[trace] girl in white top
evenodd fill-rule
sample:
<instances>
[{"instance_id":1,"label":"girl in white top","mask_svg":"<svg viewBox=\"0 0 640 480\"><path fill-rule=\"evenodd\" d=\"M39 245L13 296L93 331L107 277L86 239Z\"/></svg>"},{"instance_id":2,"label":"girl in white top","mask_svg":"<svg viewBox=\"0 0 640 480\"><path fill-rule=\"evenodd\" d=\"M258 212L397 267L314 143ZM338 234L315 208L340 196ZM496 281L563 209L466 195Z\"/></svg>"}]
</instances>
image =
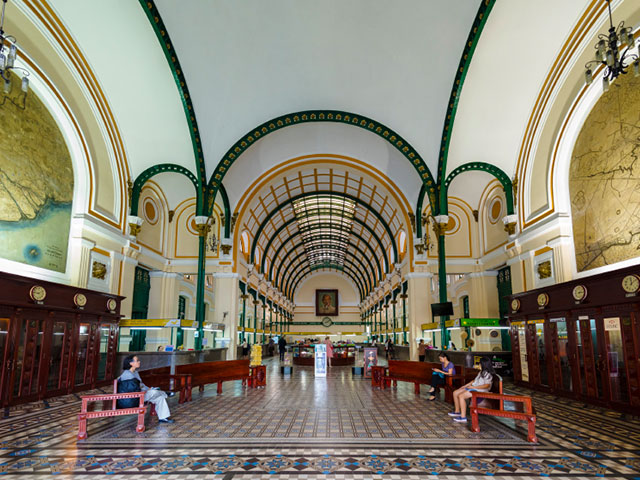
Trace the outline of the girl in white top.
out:
<instances>
[{"instance_id":1,"label":"girl in white top","mask_svg":"<svg viewBox=\"0 0 640 480\"><path fill-rule=\"evenodd\" d=\"M486 357L481 357L480 362L481 370L473 381L468 383L460 388L453 392L454 403L455 411L448 414L457 422L466 422L466 415L467 405L466 400L472 397L472 391L488 391L491 387L495 372L492 366L491 358Z\"/></svg>"}]
</instances>

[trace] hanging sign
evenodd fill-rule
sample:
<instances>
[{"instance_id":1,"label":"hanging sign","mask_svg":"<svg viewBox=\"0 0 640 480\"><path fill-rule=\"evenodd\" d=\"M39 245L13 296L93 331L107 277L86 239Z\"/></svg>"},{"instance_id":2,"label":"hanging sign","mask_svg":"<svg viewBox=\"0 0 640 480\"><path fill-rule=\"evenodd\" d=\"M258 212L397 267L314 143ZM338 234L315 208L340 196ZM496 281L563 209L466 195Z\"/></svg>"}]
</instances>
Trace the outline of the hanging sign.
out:
<instances>
[{"instance_id":1,"label":"hanging sign","mask_svg":"<svg viewBox=\"0 0 640 480\"><path fill-rule=\"evenodd\" d=\"M620 320L617 316L612 318L606 318L604 319L604 323L605 331L611 331L620 330Z\"/></svg>"}]
</instances>

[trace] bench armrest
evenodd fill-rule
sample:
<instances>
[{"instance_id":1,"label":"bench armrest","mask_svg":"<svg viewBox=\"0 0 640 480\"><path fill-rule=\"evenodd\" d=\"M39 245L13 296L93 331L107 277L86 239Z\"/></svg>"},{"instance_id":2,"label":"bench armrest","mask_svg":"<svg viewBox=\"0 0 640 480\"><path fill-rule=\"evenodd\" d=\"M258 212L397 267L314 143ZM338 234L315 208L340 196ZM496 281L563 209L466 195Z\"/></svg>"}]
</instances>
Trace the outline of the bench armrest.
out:
<instances>
[{"instance_id":1,"label":"bench armrest","mask_svg":"<svg viewBox=\"0 0 640 480\"><path fill-rule=\"evenodd\" d=\"M500 410L504 410L504 402L522 403L524 409L524 413L531 414L533 413L532 399L530 396L520 395L501 394L489 392L472 392L471 407L477 408L478 399L491 399L500 401Z\"/></svg>"},{"instance_id":2,"label":"bench armrest","mask_svg":"<svg viewBox=\"0 0 640 480\"><path fill-rule=\"evenodd\" d=\"M121 399L134 398L139 398L139 407L144 407L144 402L145 392L131 392L129 393L99 394L97 395L85 395L80 397L82 401L81 413L87 413L87 408L89 403L101 401L112 401L112 409L116 411L116 404L117 400Z\"/></svg>"}]
</instances>

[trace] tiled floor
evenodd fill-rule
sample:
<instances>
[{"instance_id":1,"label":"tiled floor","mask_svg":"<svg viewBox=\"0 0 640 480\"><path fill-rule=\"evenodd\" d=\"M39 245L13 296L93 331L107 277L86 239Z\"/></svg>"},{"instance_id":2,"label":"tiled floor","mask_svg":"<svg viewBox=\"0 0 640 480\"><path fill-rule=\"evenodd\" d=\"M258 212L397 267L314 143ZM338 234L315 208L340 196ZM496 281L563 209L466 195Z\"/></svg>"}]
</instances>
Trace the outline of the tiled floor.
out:
<instances>
[{"instance_id":1,"label":"tiled floor","mask_svg":"<svg viewBox=\"0 0 640 480\"><path fill-rule=\"evenodd\" d=\"M311 367L296 367L292 377L281 377L275 360L267 360L268 374L266 389L245 389L237 382L224 383L223 395L216 395L213 385L202 394L195 392L193 402L181 405L171 398L173 425L160 425L155 418L147 420L147 430L141 434L135 433L133 417L89 421L89 440L76 441L78 400L74 394L9 410L9 417L0 421L0 476L7 478L39 478L54 475L58 478L94 478L103 474L116 479L132 478L287 479L326 479L475 478L487 476L504 479L551 477L559 479L614 478L640 480L640 419L531 391L538 414L537 434L541 443L533 445L526 443L525 426L482 417L480 434L470 433L468 425L453 423L446 414L450 407L442 402L426 402L426 387L419 397L413 393L413 385L400 383L397 390L373 390L368 380L351 377L350 367L334 367L327 378L314 378Z\"/></svg>"}]
</instances>

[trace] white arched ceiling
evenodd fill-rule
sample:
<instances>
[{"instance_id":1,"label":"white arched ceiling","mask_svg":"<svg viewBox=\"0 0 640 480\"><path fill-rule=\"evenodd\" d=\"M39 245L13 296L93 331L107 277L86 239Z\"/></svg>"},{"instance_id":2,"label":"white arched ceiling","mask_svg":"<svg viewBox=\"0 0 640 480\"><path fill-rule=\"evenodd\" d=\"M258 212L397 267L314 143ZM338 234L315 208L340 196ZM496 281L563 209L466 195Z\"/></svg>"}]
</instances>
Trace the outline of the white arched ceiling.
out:
<instances>
[{"instance_id":1,"label":"white arched ceiling","mask_svg":"<svg viewBox=\"0 0 640 480\"><path fill-rule=\"evenodd\" d=\"M115 116L126 149L132 176L134 180L143 170L160 163L173 163L182 165L195 173L196 165L187 122L175 80L156 36L143 9L137 1L116 1L56 0L50 5L71 33L93 70Z\"/></svg>"},{"instance_id":2,"label":"white arched ceiling","mask_svg":"<svg viewBox=\"0 0 640 480\"><path fill-rule=\"evenodd\" d=\"M466 162L486 162L499 166L510 178L514 176L522 139L539 91L563 44L591 0L509 0L496 2L484 27L470 65L458 104L447 162L447 173Z\"/></svg>"},{"instance_id":3,"label":"white arched ceiling","mask_svg":"<svg viewBox=\"0 0 640 480\"><path fill-rule=\"evenodd\" d=\"M173 210L183 201L188 198L195 198L196 192L192 182L185 176L180 174L165 172L154 176L151 180L157 183L166 197L169 209Z\"/></svg>"},{"instance_id":4,"label":"white arched ceiling","mask_svg":"<svg viewBox=\"0 0 640 480\"><path fill-rule=\"evenodd\" d=\"M326 122L302 124L284 128L264 137L251 146L230 168L223 182L228 194L231 207L234 211L240 198L247 190L253 181L286 160L312 154L334 154L360 159L389 178L404 194L412 206L415 204L422 183L419 175L410 162L385 140L375 134L354 126Z\"/></svg>"},{"instance_id":5,"label":"white arched ceiling","mask_svg":"<svg viewBox=\"0 0 640 480\"><path fill-rule=\"evenodd\" d=\"M320 2L309 0L283 0L232 2L217 0L193 0L186 2L157 0L156 5L174 45L189 87L203 143L204 154L209 174L232 144L257 125L283 114L310 109L336 109L367 116L394 130L413 146L434 172L436 168L440 141L450 93L461 54L481 1L405 0L401 2L372 2L368 0L327 0Z\"/></svg>"}]
</instances>

